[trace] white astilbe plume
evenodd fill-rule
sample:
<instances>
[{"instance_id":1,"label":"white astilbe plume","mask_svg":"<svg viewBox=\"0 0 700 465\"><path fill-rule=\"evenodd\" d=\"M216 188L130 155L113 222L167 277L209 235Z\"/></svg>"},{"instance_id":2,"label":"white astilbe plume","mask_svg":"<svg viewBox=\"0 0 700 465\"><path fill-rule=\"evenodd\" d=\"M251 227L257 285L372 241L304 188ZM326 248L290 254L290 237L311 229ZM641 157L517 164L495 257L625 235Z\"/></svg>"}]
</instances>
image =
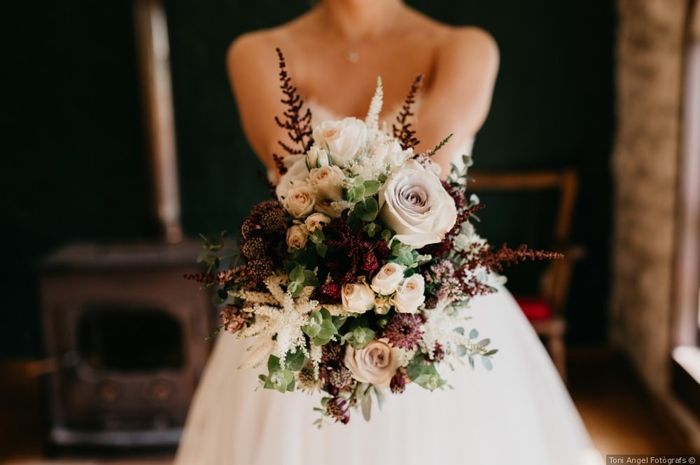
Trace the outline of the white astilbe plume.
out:
<instances>
[{"instance_id":1,"label":"white astilbe plume","mask_svg":"<svg viewBox=\"0 0 700 465\"><path fill-rule=\"evenodd\" d=\"M296 299L282 289L281 284L285 281L285 277L273 276L265 281L269 294L265 294L267 302L253 304L255 305L244 309L255 314L255 323L237 333L239 338L258 337L258 343L250 348L251 357L243 366L250 366L261 362L265 357L265 353L278 356L283 367L286 355L299 349L309 356L305 343L305 338L302 328L308 323L309 315L317 306L319 302L309 299L314 287L305 287L301 294ZM269 302L274 299L274 304Z\"/></svg>"},{"instance_id":2,"label":"white astilbe plume","mask_svg":"<svg viewBox=\"0 0 700 465\"><path fill-rule=\"evenodd\" d=\"M319 368L321 361L323 352L321 347L323 346L311 345L309 356L313 365L314 372L314 376L317 380L319 377Z\"/></svg>"},{"instance_id":3,"label":"white astilbe plume","mask_svg":"<svg viewBox=\"0 0 700 465\"><path fill-rule=\"evenodd\" d=\"M378 129L379 115L381 112L383 105L383 89L381 77L377 77L377 84L375 92L371 100L369 110L365 119L365 123L369 128L374 129Z\"/></svg>"}]
</instances>

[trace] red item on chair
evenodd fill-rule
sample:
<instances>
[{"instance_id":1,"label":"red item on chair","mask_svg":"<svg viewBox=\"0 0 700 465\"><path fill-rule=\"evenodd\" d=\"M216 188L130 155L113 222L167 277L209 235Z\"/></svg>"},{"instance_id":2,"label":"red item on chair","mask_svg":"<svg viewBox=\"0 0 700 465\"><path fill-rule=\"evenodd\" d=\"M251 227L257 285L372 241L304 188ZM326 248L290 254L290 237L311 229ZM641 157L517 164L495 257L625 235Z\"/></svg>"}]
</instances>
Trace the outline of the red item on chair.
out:
<instances>
[{"instance_id":1,"label":"red item on chair","mask_svg":"<svg viewBox=\"0 0 700 465\"><path fill-rule=\"evenodd\" d=\"M552 310L550 304L545 299L533 297L516 297L516 299L526 317L530 320L542 320L550 318L552 315Z\"/></svg>"}]
</instances>

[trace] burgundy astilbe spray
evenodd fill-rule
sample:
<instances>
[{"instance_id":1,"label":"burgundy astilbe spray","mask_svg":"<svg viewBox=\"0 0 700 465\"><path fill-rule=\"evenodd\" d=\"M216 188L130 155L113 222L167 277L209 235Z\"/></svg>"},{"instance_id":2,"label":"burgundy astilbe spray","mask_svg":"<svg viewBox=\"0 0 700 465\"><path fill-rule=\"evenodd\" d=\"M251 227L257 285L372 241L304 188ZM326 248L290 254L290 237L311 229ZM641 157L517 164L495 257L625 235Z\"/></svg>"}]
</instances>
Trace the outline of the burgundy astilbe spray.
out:
<instances>
[{"instance_id":1,"label":"burgundy astilbe spray","mask_svg":"<svg viewBox=\"0 0 700 465\"><path fill-rule=\"evenodd\" d=\"M329 255L326 264L334 281L341 285L357 282L359 275L369 277L387 261L390 251L384 240L380 238L372 239L368 238L363 231L353 231L349 224L341 218L331 220L330 224L324 230L327 236L326 242L328 246L342 252L339 254Z\"/></svg>"},{"instance_id":2,"label":"burgundy astilbe spray","mask_svg":"<svg viewBox=\"0 0 700 465\"><path fill-rule=\"evenodd\" d=\"M275 121L278 126L286 131L291 143L278 141L279 145L290 155L300 155L305 153L313 146L312 128L311 124L312 116L310 109L304 106L304 102L292 80L288 72L285 57L281 50L277 47L276 52L278 56L280 88L284 96L281 102L286 107L283 113L282 118L275 116ZM280 175L286 174L287 169L284 164L282 156L273 153L273 159Z\"/></svg>"},{"instance_id":3,"label":"burgundy astilbe spray","mask_svg":"<svg viewBox=\"0 0 700 465\"><path fill-rule=\"evenodd\" d=\"M423 75L419 74L414 80L411 85L408 93L403 103L400 111L396 118L396 124L392 125L393 136L399 140L403 149L407 149L415 147L420 143L416 136L416 131L412 128L411 118L415 115L413 107L416 101L417 94L421 86L423 79Z\"/></svg>"}]
</instances>

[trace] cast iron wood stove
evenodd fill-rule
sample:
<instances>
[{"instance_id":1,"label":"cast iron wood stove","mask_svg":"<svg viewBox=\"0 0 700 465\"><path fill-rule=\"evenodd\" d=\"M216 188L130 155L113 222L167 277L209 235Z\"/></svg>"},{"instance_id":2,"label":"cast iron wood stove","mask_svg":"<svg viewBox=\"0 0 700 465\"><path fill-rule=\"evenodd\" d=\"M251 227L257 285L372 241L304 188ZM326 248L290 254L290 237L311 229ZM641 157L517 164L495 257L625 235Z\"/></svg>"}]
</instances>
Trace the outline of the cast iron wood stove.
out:
<instances>
[{"instance_id":1,"label":"cast iron wood stove","mask_svg":"<svg viewBox=\"0 0 700 465\"><path fill-rule=\"evenodd\" d=\"M208 317L211 306L207 296L196 284L183 279L183 274L196 271L195 260L201 245L187 241L177 245L159 244L127 244L115 245L81 244L65 247L46 260L42 272L43 323L48 354L55 359L57 368L49 380L51 425L50 440L59 445L139 446L176 444L185 420L190 400L207 358L211 326Z\"/></svg>"},{"instance_id":2,"label":"cast iron wood stove","mask_svg":"<svg viewBox=\"0 0 700 465\"><path fill-rule=\"evenodd\" d=\"M201 249L199 242L184 240L180 220L180 208L166 18L160 0L134 0L134 14L145 117L153 179L153 211L162 233L160 239L149 242L118 244L79 244L65 247L46 259L42 271L42 303L46 351L56 367L49 377L50 442L58 445L85 446L169 446L177 443L197 381L206 362L212 330L209 298L196 283L184 280L183 274L197 272L196 259Z\"/></svg>"}]
</instances>

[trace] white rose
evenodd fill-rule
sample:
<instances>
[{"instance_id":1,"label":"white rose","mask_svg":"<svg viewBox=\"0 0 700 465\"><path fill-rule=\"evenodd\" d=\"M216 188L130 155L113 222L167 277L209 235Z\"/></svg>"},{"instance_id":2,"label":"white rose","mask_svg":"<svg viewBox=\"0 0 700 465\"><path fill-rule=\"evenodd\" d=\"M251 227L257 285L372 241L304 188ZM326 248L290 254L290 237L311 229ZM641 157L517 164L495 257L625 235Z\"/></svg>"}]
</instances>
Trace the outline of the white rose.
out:
<instances>
[{"instance_id":1,"label":"white rose","mask_svg":"<svg viewBox=\"0 0 700 465\"><path fill-rule=\"evenodd\" d=\"M443 187L438 176L414 160L410 160L391 174L379 192L380 216L388 226L396 232L396 239L417 249L429 244L440 242L448 231L454 226L457 216L456 206L452 198Z\"/></svg>"},{"instance_id":2,"label":"white rose","mask_svg":"<svg viewBox=\"0 0 700 465\"><path fill-rule=\"evenodd\" d=\"M344 360L346 366L350 371L355 379L364 383L370 383L375 385L384 387L388 385L399 367L401 362L401 351L392 347L384 339L380 339L369 342L364 348L358 350L354 349L351 345L347 345Z\"/></svg>"},{"instance_id":3,"label":"white rose","mask_svg":"<svg viewBox=\"0 0 700 465\"><path fill-rule=\"evenodd\" d=\"M395 169L400 166L413 155L412 149L403 150L398 142L394 139L385 137L383 139L374 137L367 150L367 155L359 158L347 168L354 174L360 175L365 179L375 179Z\"/></svg>"},{"instance_id":4,"label":"white rose","mask_svg":"<svg viewBox=\"0 0 700 465\"><path fill-rule=\"evenodd\" d=\"M403 278L405 267L397 263L389 262L382 267L373 278L371 284L371 288L377 293L383 295L389 295L396 291Z\"/></svg>"},{"instance_id":5,"label":"white rose","mask_svg":"<svg viewBox=\"0 0 700 465\"><path fill-rule=\"evenodd\" d=\"M308 168L311 169L329 165L329 158L327 150L323 149L316 145L314 145L308 152L306 155L306 163Z\"/></svg>"},{"instance_id":6,"label":"white rose","mask_svg":"<svg viewBox=\"0 0 700 465\"><path fill-rule=\"evenodd\" d=\"M286 210L293 216L299 218L303 217L312 212L315 204L315 196L312 188L304 183L292 185L283 201L283 204Z\"/></svg>"},{"instance_id":7,"label":"white rose","mask_svg":"<svg viewBox=\"0 0 700 465\"><path fill-rule=\"evenodd\" d=\"M309 178L310 183L315 187L319 195L323 198L336 201L342 199L343 195L343 186L345 175L338 166L324 166L320 168L315 168L310 171Z\"/></svg>"},{"instance_id":8,"label":"white rose","mask_svg":"<svg viewBox=\"0 0 700 465\"><path fill-rule=\"evenodd\" d=\"M393 303L399 313L416 313L419 306L423 304L425 299L424 292L425 284L423 276L419 274L415 274L405 279L398 288L392 300Z\"/></svg>"},{"instance_id":9,"label":"white rose","mask_svg":"<svg viewBox=\"0 0 700 465\"><path fill-rule=\"evenodd\" d=\"M377 144L373 151L372 157L382 161L381 163L391 169L400 166L413 155L412 149L404 150L399 143L394 138Z\"/></svg>"},{"instance_id":10,"label":"white rose","mask_svg":"<svg viewBox=\"0 0 700 465\"><path fill-rule=\"evenodd\" d=\"M343 286L341 294L343 309L348 312L355 313L363 313L373 308L375 295L371 288L365 283L348 283Z\"/></svg>"},{"instance_id":11,"label":"white rose","mask_svg":"<svg viewBox=\"0 0 700 465\"><path fill-rule=\"evenodd\" d=\"M287 230L286 237L286 241L289 248L298 250L303 249L306 245L308 234L306 227L299 225L293 225Z\"/></svg>"},{"instance_id":12,"label":"white rose","mask_svg":"<svg viewBox=\"0 0 700 465\"><path fill-rule=\"evenodd\" d=\"M310 233L318 229L322 229L326 225L330 223L331 219L326 215L322 213L314 213L306 218L305 223L306 228Z\"/></svg>"},{"instance_id":13,"label":"white rose","mask_svg":"<svg viewBox=\"0 0 700 465\"><path fill-rule=\"evenodd\" d=\"M287 169L286 173L280 177L279 181L276 187L276 194L280 202L283 202L292 186L302 183L307 177L309 173L305 161L305 157L300 155L288 155L282 160Z\"/></svg>"},{"instance_id":14,"label":"white rose","mask_svg":"<svg viewBox=\"0 0 700 465\"><path fill-rule=\"evenodd\" d=\"M329 151L331 163L344 167L355 158L366 143L367 139L367 128L364 122L356 118L344 118L346 119L333 121L331 120L324 121L314 128L313 135L315 142Z\"/></svg>"}]
</instances>

